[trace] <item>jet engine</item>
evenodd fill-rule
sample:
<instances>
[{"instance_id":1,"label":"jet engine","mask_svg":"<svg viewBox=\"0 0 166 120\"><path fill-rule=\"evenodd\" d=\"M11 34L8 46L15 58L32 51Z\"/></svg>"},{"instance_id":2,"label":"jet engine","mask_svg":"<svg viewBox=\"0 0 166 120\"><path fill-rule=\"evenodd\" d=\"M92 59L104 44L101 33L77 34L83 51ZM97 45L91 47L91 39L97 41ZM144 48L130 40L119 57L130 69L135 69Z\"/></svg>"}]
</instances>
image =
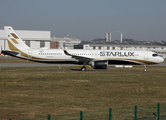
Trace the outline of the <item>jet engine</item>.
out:
<instances>
[{"instance_id":1,"label":"jet engine","mask_svg":"<svg viewBox=\"0 0 166 120\"><path fill-rule=\"evenodd\" d=\"M95 69L107 69L108 65L108 61L106 60L102 60L104 61L93 61L89 64Z\"/></svg>"}]
</instances>

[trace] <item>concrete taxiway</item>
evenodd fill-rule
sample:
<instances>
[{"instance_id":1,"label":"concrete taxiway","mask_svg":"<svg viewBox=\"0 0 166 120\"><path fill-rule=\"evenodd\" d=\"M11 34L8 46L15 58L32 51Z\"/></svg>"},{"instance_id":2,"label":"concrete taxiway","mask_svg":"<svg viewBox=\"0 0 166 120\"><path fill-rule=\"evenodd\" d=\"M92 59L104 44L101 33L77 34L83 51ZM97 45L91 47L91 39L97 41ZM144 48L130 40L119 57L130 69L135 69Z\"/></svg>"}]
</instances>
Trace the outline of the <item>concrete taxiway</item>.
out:
<instances>
[{"instance_id":1,"label":"concrete taxiway","mask_svg":"<svg viewBox=\"0 0 166 120\"><path fill-rule=\"evenodd\" d=\"M38 63L0 63L0 67L52 67L56 66L54 67L61 66L77 66L79 65L69 64L52 64ZM151 65L147 65L150 66L166 66L166 63L159 63L161 64ZM108 65L111 66L116 66L114 65Z\"/></svg>"}]
</instances>

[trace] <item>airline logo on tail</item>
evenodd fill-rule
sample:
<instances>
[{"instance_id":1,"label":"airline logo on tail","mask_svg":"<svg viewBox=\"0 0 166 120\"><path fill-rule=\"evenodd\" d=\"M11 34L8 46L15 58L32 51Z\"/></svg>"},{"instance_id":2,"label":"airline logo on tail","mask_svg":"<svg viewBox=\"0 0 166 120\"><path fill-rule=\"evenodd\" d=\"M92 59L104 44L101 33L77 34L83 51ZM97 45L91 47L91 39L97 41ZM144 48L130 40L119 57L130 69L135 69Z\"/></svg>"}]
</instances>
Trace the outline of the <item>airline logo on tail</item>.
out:
<instances>
[{"instance_id":1,"label":"airline logo on tail","mask_svg":"<svg viewBox=\"0 0 166 120\"><path fill-rule=\"evenodd\" d=\"M16 39L20 39L13 33L10 34Z\"/></svg>"},{"instance_id":2,"label":"airline logo on tail","mask_svg":"<svg viewBox=\"0 0 166 120\"><path fill-rule=\"evenodd\" d=\"M16 39L19 39L19 37L15 33L10 33L10 35L7 36L10 37L11 34L14 38L10 38L15 44L20 44L18 42ZM9 32L11 30L11 28L9 28ZM15 38L15 39L14 39Z\"/></svg>"},{"instance_id":3,"label":"airline logo on tail","mask_svg":"<svg viewBox=\"0 0 166 120\"><path fill-rule=\"evenodd\" d=\"M4 27L6 34L8 45L10 50L15 51L19 51L25 49L30 49L22 40L19 36L13 29L11 26L4 26Z\"/></svg>"}]
</instances>

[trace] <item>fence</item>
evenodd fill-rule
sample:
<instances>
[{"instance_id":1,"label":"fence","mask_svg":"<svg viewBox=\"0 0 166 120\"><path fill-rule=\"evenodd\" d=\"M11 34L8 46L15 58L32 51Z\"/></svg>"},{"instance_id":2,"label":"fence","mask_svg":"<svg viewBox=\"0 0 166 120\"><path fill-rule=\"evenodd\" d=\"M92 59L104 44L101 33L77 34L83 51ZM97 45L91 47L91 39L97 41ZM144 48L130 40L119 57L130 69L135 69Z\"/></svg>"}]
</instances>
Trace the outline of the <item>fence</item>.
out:
<instances>
[{"instance_id":1,"label":"fence","mask_svg":"<svg viewBox=\"0 0 166 120\"><path fill-rule=\"evenodd\" d=\"M97 111L91 111L76 113L71 114L55 115L50 115L43 117L38 118L22 119L18 119L21 120L160 120L161 117L166 116L166 103L163 103L159 104L159 103L157 104L141 106L138 106L130 107L110 109ZM165 118L166 120L166 117Z\"/></svg>"}]
</instances>

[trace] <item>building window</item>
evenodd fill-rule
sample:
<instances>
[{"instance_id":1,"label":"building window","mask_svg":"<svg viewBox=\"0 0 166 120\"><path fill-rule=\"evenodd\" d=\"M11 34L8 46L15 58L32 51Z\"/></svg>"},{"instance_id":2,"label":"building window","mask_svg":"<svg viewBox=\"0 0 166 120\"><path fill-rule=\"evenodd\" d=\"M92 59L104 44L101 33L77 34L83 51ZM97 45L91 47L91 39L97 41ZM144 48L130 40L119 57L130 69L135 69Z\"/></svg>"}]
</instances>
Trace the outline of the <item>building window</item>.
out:
<instances>
[{"instance_id":1,"label":"building window","mask_svg":"<svg viewBox=\"0 0 166 120\"><path fill-rule=\"evenodd\" d=\"M93 45L93 49L96 49L95 45L94 47Z\"/></svg>"},{"instance_id":2,"label":"building window","mask_svg":"<svg viewBox=\"0 0 166 120\"><path fill-rule=\"evenodd\" d=\"M30 41L25 41L25 44L30 47Z\"/></svg>"},{"instance_id":3,"label":"building window","mask_svg":"<svg viewBox=\"0 0 166 120\"><path fill-rule=\"evenodd\" d=\"M115 50L115 47L112 47L112 50Z\"/></svg>"},{"instance_id":4,"label":"building window","mask_svg":"<svg viewBox=\"0 0 166 120\"><path fill-rule=\"evenodd\" d=\"M109 47L107 47L107 50L109 50Z\"/></svg>"},{"instance_id":5,"label":"building window","mask_svg":"<svg viewBox=\"0 0 166 120\"><path fill-rule=\"evenodd\" d=\"M40 47L45 47L45 41L40 41Z\"/></svg>"},{"instance_id":6,"label":"building window","mask_svg":"<svg viewBox=\"0 0 166 120\"><path fill-rule=\"evenodd\" d=\"M101 46L99 46L99 49L101 49Z\"/></svg>"},{"instance_id":7,"label":"building window","mask_svg":"<svg viewBox=\"0 0 166 120\"><path fill-rule=\"evenodd\" d=\"M123 47L121 47L121 50L123 50Z\"/></svg>"}]
</instances>

